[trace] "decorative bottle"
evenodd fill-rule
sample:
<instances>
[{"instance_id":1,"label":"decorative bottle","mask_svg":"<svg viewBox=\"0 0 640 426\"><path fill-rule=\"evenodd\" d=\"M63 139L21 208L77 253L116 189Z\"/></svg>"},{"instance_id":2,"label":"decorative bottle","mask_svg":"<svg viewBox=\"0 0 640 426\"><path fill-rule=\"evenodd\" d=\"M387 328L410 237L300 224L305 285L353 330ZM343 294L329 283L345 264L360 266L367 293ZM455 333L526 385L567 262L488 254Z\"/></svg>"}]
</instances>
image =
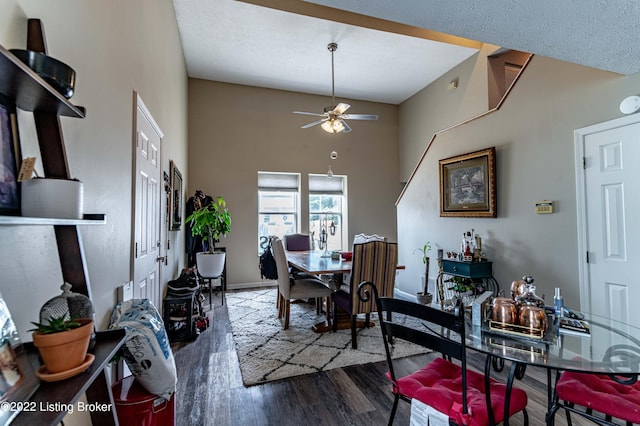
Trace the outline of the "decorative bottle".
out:
<instances>
[{"instance_id":1,"label":"decorative bottle","mask_svg":"<svg viewBox=\"0 0 640 426\"><path fill-rule=\"evenodd\" d=\"M556 315L556 317L563 317L563 309L564 307L563 298L561 294L561 288L556 287L555 289L554 300L554 307Z\"/></svg>"}]
</instances>

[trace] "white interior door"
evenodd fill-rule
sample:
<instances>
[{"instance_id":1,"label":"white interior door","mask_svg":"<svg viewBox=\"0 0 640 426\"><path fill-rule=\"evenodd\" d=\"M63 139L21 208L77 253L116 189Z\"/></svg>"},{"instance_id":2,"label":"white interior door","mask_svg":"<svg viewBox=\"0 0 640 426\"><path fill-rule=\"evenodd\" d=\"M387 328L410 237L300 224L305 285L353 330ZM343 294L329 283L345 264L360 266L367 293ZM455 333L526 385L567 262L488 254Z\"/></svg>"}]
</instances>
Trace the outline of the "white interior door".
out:
<instances>
[{"instance_id":1,"label":"white interior door","mask_svg":"<svg viewBox=\"0 0 640 426\"><path fill-rule=\"evenodd\" d=\"M636 240L640 232L640 194L637 190L637 183L640 178L640 114L621 118L576 131L576 149L578 163L585 164L578 173L578 198L582 208L579 218L581 233L579 246L585 258L581 270L581 299L582 309L632 324L640 324L640 311L637 307L640 300L640 284L637 279L637 266L640 262L640 246Z\"/></svg>"},{"instance_id":2,"label":"white interior door","mask_svg":"<svg viewBox=\"0 0 640 426\"><path fill-rule=\"evenodd\" d=\"M133 293L135 298L146 298L152 301L157 308L161 310L160 269L160 262L165 259L161 252L161 217L162 189L161 144L163 135L147 109L141 99L136 96L135 141L135 190L133 276Z\"/></svg>"}]
</instances>

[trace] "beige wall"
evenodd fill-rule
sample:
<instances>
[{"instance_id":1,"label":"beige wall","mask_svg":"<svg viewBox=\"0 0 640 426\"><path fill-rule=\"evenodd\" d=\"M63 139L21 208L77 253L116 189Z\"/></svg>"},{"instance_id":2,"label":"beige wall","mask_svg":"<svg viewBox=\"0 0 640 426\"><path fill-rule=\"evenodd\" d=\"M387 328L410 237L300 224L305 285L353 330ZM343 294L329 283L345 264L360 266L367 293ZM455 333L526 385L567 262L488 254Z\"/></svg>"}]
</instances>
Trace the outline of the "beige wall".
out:
<instances>
[{"instance_id":1,"label":"beige wall","mask_svg":"<svg viewBox=\"0 0 640 426\"><path fill-rule=\"evenodd\" d=\"M315 117L294 115L293 110L317 112L330 103L330 97L326 97L191 79L189 85L189 176L188 195L199 189L210 195L225 197L232 215L232 231L220 244L228 248L227 263L229 285L260 282L257 245L257 171L301 172L303 200L307 190L307 177L309 173L326 173L330 160L329 155L332 150L338 151L338 159L331 163L335 174L348 176L349 212L349 242L357 232L386 234L392 242L396 240L395 204L400 188L398 176L398 123L397 106L340 99L352 105L350 112L378 114L381 118L375 122L351 121L352 133L331 135L318 128L300 129L302 125L312 121ZM302 206L302 224L308 216L308 206Z\"/></svg>"},{"instance_id":2,"label":"beige wall","mask_svg":"<svg viewBox=\"0 0 640 426\"><path fill-rule=\"evenodd\" d=\"M107 213L107 225L81 228L99 327L104 328L115 299L115 286L130 280L132 165L132 92L137 89L164 133L163 168L168 169L169 159L175 160L185 179L185 197L197 188L226 198L233 215L233 230L222 243L229 248L229 283L259 282L256 247L257 213L256 174L258 170L325 173L333 148L340 154L333 171L349 175L349 239L357 232L378 232L400 241L400 260L408 269L400 273L398 286L411 294L418 290L422 265L413 250L430 240L434 248L457 249L461 233L473 227L483 237L487 254L494 262L495 273L503 287L522 274L533 274L543 293L550 294L553 287L564 286L567 304L578 304L573 129L619 117L618 105L621 99L637 92L640 76L622 76L536 56L500 111L439 136L397 207L397 232L395 203L400 181L407 180L433 133L486 110L486 48L398 107L390 105L352 101L352 111L380 114L379 122L353 122L353 133L333 137L316 128L300 130L307 118L290 113L294 110L318 111L330 101L325 97L194 80L188 84L172 3L168 0L56 0L5 0L0 3L0 44L7 48L22 48L26 41L26 19L33 16L44 21L50 54L72 65L79 74L73 102L88 109L86 120L61 118L72 175L85 182L85 211ZM0 287L24 336L42 303L57 294L61 279L53 233L49 227L0 227ZM437 160L494 145L498 154L498 219L439 218ZM162 272L164 281L175 275L183 263L184 231L170 233L170 265ZM37 155L34 132L29 113L20 115L23 155ZM558 214L533 215L534 202L543 199L555 200ZM457 91L446 93L446 84L453 79L460 81ZM432 279L437 271L432 261Z\"/></svg>"},{"instance_id":3,"label":"beige wall","mask_svg":"<svg viewBox=\"0 0 640 426\"><path fill-rule=\"evenodd\" d=\"M81 227L98 328L106 328L111 310L116 301L116 286L131 279L130 268L132 220L132 143L133 91L138 92L164 133L163 168L168 171L170 158L184 171L187 167L187 77L173 5L170 0L62 0L53 2L38 0L3 0L0 4L0 44L7 48L25 48L27 18L38 18L43 21L50 55L71 65L77 72L76 92L71 102L87 107L87 116L84 120L61 118L68 159L72 176L84 181L86 212L106 213L107 225ZM24 339L29 341L29 321L38 320L38 311L44 302L59 293L62 280L52 228L47 226L1 226L0 231L0 289L9 306ZM19 116L23 154L39 156L31 114L26 113ZM183 262L180 250L174 249L170 253L170 262L163 272L165 280L174 275ZM169 236L171 248L183 246L183 233L171 232Z\"/></svg>"},{"instance_id":4,"label":"beige wall","mask_svg":"<svg viewBox=\"0 0 640 426\"><path fill-rule=\"evenodd\" d=\"M420 276L423 272L419 256L412 254L413 249L431 240L433 249L429 255L435 260L437 247L446 250L459 249L462 233L473 228L483 237L483 248L494 263L494 272L502 287L508 289L511 281L527 274L533 275L540 290L550 300L555 286L564 288L565 304L577 307L579 302L576 199L573 130L622 116L618 108L620 101L627 96L637 93L640 75L623 76L538 56L534 57L515 88L499 111L446 132L437 137L398 205L398 236L401 262L408 266L400 275L399 288L413 295L420 287ZM438 160L492 146L497 149L497 177L498 219L439 218L439 187ZM422 151L433 134L420 127L419 117L411 106L424 104L428 108L445 104L452 115L464 119L457 114L467 100L465 93L478 91L472 86L486 84L486 59L480 53L473 64L468 61L401 106L401 152ZM451 95L441 89L453 75L460 75L458 104L445 101ZM534 215L534 202L545 199L554 200L557 213L546 215ZM402 170L412 170L411 158L403 158ZM437 276L437 264L432 261L431 280ZM486 93L483 99L474 99L474 103L486 103Z\"/></svg>"}]
</instances>

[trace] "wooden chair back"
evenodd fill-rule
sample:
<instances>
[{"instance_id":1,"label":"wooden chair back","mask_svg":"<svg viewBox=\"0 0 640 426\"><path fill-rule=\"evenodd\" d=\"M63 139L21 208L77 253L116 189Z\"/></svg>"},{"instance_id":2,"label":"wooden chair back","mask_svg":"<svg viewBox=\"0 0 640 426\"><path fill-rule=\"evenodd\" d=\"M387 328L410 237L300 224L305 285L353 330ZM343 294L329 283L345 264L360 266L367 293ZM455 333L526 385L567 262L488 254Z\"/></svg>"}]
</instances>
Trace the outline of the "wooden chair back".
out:
<instances>
[{"instance_id":1,"label":"wooden chair back","mask_svg":"<svg viewBox=\"0 0 640 426\"><path fill-rule=\"evenodd\" d=\"M358 297L357 286L361 283L367 281L375 284L378 294L382 297L393 297L395 284L395 279L397 267L397 243L391 243L383 241L372 241L353 245L353 252L350 288L351 286L352 314L363 313L368 313L376 309L374 300L365 301Z\"/></svg>"}]
</instances>

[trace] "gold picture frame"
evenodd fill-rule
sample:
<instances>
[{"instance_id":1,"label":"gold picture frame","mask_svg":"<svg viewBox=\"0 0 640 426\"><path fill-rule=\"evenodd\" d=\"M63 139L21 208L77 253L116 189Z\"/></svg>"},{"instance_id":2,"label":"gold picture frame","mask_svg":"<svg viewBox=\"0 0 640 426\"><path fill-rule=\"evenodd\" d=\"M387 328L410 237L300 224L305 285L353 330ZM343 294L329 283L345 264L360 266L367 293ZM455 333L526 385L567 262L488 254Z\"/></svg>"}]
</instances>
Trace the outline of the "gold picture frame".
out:
<instances>
[{"instance_id":1,"label":"gold picture frame","mask_svg":"<svg viewBox=\"0 0 640 426\"><path fill-rule=\"evenodd\" d=\"M489 148L445 159L439 161L440 199L440 217L482 217L497 218L496 185L496 170L495 147Z\"/></svg>"},{"instance_id":2,"label":"gold picture frame","mask_svg":"<svg viewBox=\"0 0 640 426\"><path fill-rule=\"evenodd\" d=\"M183 204L182 185L182 175L172 160L170 162L170 201L171 205L170 210L170 216L169 229L173 231L181 229L182 219Z\"/></svg>"}]
</instances>

